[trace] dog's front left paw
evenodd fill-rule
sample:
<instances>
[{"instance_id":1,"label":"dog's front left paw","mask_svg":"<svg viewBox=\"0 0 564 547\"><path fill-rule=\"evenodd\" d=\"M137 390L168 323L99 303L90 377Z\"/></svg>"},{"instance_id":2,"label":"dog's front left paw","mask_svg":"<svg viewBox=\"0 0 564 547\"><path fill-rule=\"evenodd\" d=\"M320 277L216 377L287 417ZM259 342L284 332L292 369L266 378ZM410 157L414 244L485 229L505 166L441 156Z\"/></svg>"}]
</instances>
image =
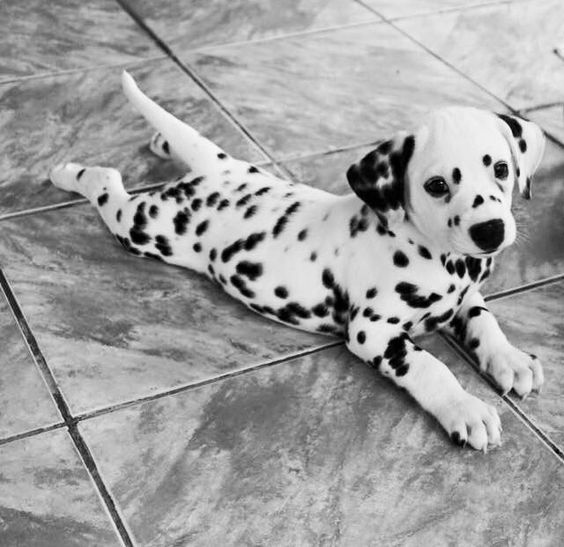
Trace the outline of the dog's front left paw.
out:
<instances>
[{"instance_id":1,"label":"dog's front left paw","mask_svg":"<svg viewBox=\"0 0 564 547\"><path fill-rule=\"evenodd\" d=\"M433 412L435 416L447 432L454 443L460 446L470 445L474 449L486 452L489 447L501 446L501 421L495 408L485 403L476 397L464 391L460 394L444 402Z\"/></svg>"},{"instance_id":2,"label":"dog's front left paw","mask_svg":"<svg viewBox=\"0 0 564 547\"><path fill-rule=\"evenodd\" d=\"M540 392L542 386L544 382L544 376L542 366L540 362L536 356L528 354L512 346L508 346L495 352L487 359L486 366L486 372L494 379L505 395L512 390L522 398L526 398L533 391Z\"/></svg>"}]
</instances>

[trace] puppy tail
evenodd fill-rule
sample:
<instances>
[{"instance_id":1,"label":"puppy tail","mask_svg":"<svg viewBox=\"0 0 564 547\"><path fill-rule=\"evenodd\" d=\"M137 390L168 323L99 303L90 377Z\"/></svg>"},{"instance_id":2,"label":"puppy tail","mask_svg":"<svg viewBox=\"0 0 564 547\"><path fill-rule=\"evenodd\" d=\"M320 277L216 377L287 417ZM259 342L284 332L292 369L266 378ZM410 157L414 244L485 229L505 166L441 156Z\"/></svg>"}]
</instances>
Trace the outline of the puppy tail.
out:
<instances>
[{"instance_id":1,"label":"puppy tail","mask_svg":"<svg viewBox=\"0 0 564 547\"><path fill-rule=\"evenodd\" d=\"M167 141L172 152L193 169L205 169L209 162L217 159L218 155L226 156L222 149L201 135L194 129L176 118L145 95L138 87L131 75L125 69L122 73L122 87L125 95L132 104Z\"/></svg>"}]
</instances>

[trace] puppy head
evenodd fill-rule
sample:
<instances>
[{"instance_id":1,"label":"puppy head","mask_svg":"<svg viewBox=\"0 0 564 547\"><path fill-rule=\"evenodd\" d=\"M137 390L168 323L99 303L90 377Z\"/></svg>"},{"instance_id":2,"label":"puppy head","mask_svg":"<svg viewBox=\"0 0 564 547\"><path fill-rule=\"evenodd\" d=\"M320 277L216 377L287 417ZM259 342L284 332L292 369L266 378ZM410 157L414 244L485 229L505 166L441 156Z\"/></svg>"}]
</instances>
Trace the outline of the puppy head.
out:
<instances>
[{"instance_id":1,"label":"puppy head","mask_svg":"<svg viewBox=\"0 0 564 547\"><path fill-rule=\"evenodd\" d=\"M376 212L385 225L400 222L407 215L410 222L429 239L446 251L477 257L493 255L514 242L516 231L515 222L511 212L512 190L516 180L523 198L530 199L532 176L541 160L544 149L544 137L537 125L512 116L500 115L468 107L450 107L433 112L413 135L402 133L380 145L347 171L347 178L354 192Z\"/></svg>"}]
</instances>

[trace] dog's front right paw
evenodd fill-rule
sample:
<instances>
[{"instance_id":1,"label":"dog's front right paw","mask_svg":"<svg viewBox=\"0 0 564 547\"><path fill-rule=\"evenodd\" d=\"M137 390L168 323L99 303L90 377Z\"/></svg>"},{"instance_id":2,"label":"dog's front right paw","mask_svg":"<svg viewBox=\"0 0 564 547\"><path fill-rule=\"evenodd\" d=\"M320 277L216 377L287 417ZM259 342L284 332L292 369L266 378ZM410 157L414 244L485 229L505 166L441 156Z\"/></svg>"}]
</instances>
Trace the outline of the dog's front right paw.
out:
<instances>
[{"instance_id":1,"label":"dog's front right paw","mask_svg":"<svg viewBox=\"0 0 564 547\"><path fill-rule=\"evenodd\" d=\"M476 397L466 392L451 398L440 405L438 409L434 411L434 415L445 429L454 443L460 446L470 445L474 449L486 452L488 448L501 445L501 422L495 408L485 403Z\"/></svg>"},{"instance_id":2,"label":"dog's front right paw","mask_svg":"<svg viewBox=\"0 0 564 547\"><path fill-rule=\"evenodd\" d=\"M67 163L65 164L59 164L52 168L49 174L49 178L54 185L59 188L66 191L78 192L78 182L84 169L83 165L76 163Z\"/></svg>"}]
</instances>

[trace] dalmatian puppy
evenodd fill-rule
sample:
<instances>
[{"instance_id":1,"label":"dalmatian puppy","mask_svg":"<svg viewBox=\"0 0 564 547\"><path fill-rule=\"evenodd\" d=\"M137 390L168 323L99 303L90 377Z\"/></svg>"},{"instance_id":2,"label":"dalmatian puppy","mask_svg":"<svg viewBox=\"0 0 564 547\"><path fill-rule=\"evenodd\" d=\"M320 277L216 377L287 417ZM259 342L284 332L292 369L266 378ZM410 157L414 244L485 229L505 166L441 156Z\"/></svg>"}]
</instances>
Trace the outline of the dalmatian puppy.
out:
<instances>
[{"instance_id":1,"label":"dalmatian puppy","mask_svg":"<svg viewBox=\"0 0 564 547\"><path fill-rule=\"evenodd\" d=\"M465 107L450 107L431 113L414 133L400 133L384 142L347 170L347 179L354 193L343 197L281 179L249 163L235 159L145 96L126 72L121 79L126 97L158 131L149 146L163 158L178 157L192 169L180 180L155 191L131 195L124 189L119 171L102 167L87 167L74 163L56 166L49 177L57 187L82 194L95 205L109 230L130 253L189 268L205 275L252 310L274 320L308 331L344 337L349 350L401 387L437 419L455 443L483 450L500 444L501 425L496 410L466 391L443 363L412 341L414 336L440 329L448 331L474 354L482 370L489 374L505 394L511 390L523 398L544 384L540 360L511 346L478 291L492 270L495 255L515 241L516 227L510 208L515 180L522 196L530 199L532 178L544 151L544 135L536 125L518 118Z\"/></svg>"}]
</instances>

